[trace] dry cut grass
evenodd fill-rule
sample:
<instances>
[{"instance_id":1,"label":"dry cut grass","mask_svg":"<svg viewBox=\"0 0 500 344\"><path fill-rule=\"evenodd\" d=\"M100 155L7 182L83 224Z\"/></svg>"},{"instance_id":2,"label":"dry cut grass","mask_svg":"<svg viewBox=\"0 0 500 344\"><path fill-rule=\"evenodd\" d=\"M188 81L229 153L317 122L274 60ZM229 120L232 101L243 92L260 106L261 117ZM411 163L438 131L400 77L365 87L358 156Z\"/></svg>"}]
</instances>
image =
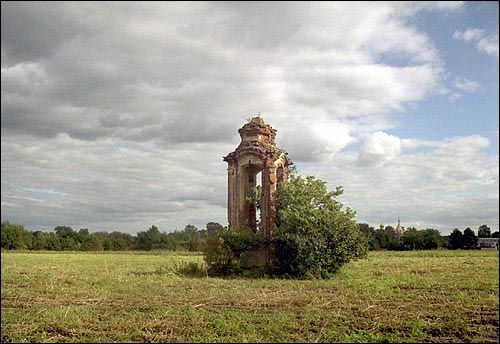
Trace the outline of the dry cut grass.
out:
<instances>
[{"instance_id":1,"label":"dry cut grass","mask_svg":"<svg viewBox=\"0 0 500 344\"><path fill-rule=\"evenodd\" d=\"M499 260L497 251L436 251L411 252L371 252L368 258L348 264L331 280L243 279L223 279L203 277L185 277L177 272L187 263L203 265L202 256L163 252L145 253L94 253L2 252L2 315L1 319L2 341L35 342L383 342L498 342L499 310Z\"/></svg>"}]
</instances>

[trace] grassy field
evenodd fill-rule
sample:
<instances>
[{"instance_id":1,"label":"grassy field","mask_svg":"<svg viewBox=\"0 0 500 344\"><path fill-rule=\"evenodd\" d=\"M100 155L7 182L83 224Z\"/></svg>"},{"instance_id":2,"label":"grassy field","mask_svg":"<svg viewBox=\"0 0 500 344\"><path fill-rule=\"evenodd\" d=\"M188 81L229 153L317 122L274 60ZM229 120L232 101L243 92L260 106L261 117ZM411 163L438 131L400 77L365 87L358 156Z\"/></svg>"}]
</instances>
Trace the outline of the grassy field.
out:
<instances>
[{"instance_id":1,"label":"grassy field","mask_svg":"<svg viewBox=\"0 0 500 344\"><path fill-rule=\"evenodd\" d=\"M497 251L436 251L372 252L368 258L347 264L337 276L329 280L237 279L222 279L202 277L186 277L174 272L186 262L204 263L202 257L197 255L162 252L151 253L141 252L107 253L1 252L1 327L2 341L29 342L319 342L499 342L499 257Z\"/></svg>"}]
</instances>

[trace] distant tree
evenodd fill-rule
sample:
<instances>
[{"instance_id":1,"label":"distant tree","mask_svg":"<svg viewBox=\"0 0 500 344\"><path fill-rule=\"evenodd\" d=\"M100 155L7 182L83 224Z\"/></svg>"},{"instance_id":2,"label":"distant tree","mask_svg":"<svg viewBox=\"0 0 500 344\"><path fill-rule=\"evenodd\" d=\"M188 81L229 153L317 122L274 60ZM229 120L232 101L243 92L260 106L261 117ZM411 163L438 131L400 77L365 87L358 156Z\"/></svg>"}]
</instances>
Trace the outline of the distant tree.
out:
<instances>
[{"instance_id":1,"label":"distant tree","mask_svg":"<svg viewBox=\"0 0 500 344\"><path fill-rule=\"evenodd\" d=\"M79 241L79 237L78 233L74 231L71 227L65 226L56 226L54 231L59 239L60 245L60 249L65 251L70 250L79 250L80 243Z\"/></svg>"},{"instance_id":2,"label":"distant tree","mask_svg":"<svg viewBox=\"0 0 500 344\"><path fill-rule=\"evenodd\" d=\"M162 249L171 250L180 250L181 248L181 241L178 237L181 232L170 232L168 233L162 233L161 236L161 245Z\"/></svg>"},{"instance_id":3,"label":"distant tree","mask_svg":"<svg viewBox=\"0 0 500 344\"><path fill-rule=\"evenodd\" d=\"M375 237L376 243L375 245L379 247L381 249L393 249L399 246L399 241L396 236L395 230L392 226L388 226L383 229L378 228L375 232Z\"/></svg>"},{"instance_id":4,"label":"distant tree","mask_svg":"<svg viewBox=\"0 0 500 344\"><path fill-rule=\"evenodd\" d=\"M136 249L141 250L151 250L152 248L150 240L148 238L148 232L146 231L141 231L137 233Z\"/></svg>"},{"instance_id":5,"label":"distant tree","mask_svg":"<svg viewBox=\"0 0 500 344\"><path fill-rule=\"evenodd\" d=\"M368 241L370 250L375 250L379 249L378 241L376 239L376 233L373 227L372 227L365 223L359 223L357 224L358 230L359 230L365 235Z\"/></svg>"},{"instance_id":6,"label":"distant tree","mask_svg":"<svg viewBox=\"0 0 500 344\"><path fill-rule=\"evenodd\" d=\"M464 249L477 249L478 239L473 230L471 230L468 226L464 231L463 235Z\"/></svg>"},{"instance_id":7,"label":"distant tree","mask_svg":"<svg viewBox=\"0 0 500 344\"><path fill-rule=\"evenodd\" d=\"M161 234L156 226L152 225L146 232L138 232L137 237L136 248L140 250L148 250L157 249L161 248Z\"/></svg>"},{"instance_id":8,"label":"distant tree","mask_svg":"<svg viewBox=\"0 0 500 344\"><path fill-rule=\"evenodd\" d=\"M391 244L389 249L394 250L426 250L435 249L444 245L445 239L440 235L439 231L432 229L418 230L414 227L408 227L404 233L398 246L397 244Z\"/></svg>"},{"instance_id":9,"label":"distant tree","mask_svg":"<svg viewBox=\"0 0 500 344\"><path fill-rule=\"evenodd\" d=\"M128 250L133 247L133 243L134 241L132 236L128 233L123 233L116 231L114 231L108 235L107 238L108 245L108 249L112 251L119 251Z\"/></svg>"},{"instance_id":10,"label":"distant tree","mask_svg":"<svg viewBox=\"0 0 500 344\"><path fill-rule=\"evenodd\" d=\"M93 232L92 235L96 237L99 241L101 244L103 248L103 250L108 251L110 250L110 246L109 233L108 233L105 231L100 231L96 232Z\"/></svg>"},{"instance_id":11,"label":"distant tree","mask_svg":"<svg viewBox=\"0 0 500 344\"><path fill-rule=\"evenodd\" d=\"M449 241L449 235L444 235L442 236L441 237L442 247L446 248L450 248Z\"/></svg>"},{"instance_id":12,"label":"distant tree","mask_svg":"<svg viewBox=\"0 0 500 344\"><path fill-rule=\"evenodd\" d=\"M211 235L216 233L219 231L224 230L224 228L220 223L212 222L208 222L206 225L206 227L208 235Z\"/></svg>"},{"instance_id":13,"label":"distant tree","mask_svg":"<svg viewBox=\"0 0 500 344\"><path fill-rule=\"evenodd\" d=\"M400 248L403 250L416 250L423 249L423 239L421 234L416 228L412 227L409 227L404 233L402 239L402 243Z\"/></svg>"},{"instance_id":14,"label":"distant tree","mask_svg":"<svg viewBox=\"0 0 500 344\"><path fill-rule=\"evenodd\" d=\"M494 238L499 238L499 233L500 232L496 231L492 233L491 237Z\"/></svg>"},{"instance_id":15,"label":"distant tree","mask_svg":"<svg viewBox=\"0 0 500 344\"><path fill-rule=\"evenodd\" d=\"M83 251L102 251L103 247L99 239L96 235L88 235L86 236L85 236L81 244L80 249Z\"/></svg>"},{"instance_id":16,"label":"distant tree","mask_svg":"<svg viewBox=\"0 0 500 344\"><path fill-rule=\"evenodd\" d=\"M185 226L184 231L185 233L190 234L194 234L198 232L198 228L196 226L192 225L189 225L189 224Z\"/></svg>"},{"instance_id":17,"label":"distant tree","mask_svg":"<svg viewBox=\"0 0 500 344\"><path fill-rule=\"evenodd\" d=\"M59 238L55 233L51 232L46 234L47 244L47 250L55 251L59 251L61 248L61 243Z\"/></svg>"},{"instance_id":18,"label":"distant tree","mask_svg":"<svg viewBox=\"0 0 500 344\"><path fill-rule=\"evenodd\" d=\"M79 250L79 248L80 244L78 242L71 238L67 237L61 237L63 238L59 238L60 246L60 250L65 251L72 251Z\"/></svg>"},{"instance_id":19,"label":"distant tree","mask_svg":"<svg viewBox=\"0 0 500 344\"><path fill-rule=\"evenodd\" d=\"M77 237L79 242L82 243L85 238L89 235L89 230L86 228L84 228L79 230L78 235Z\"/></svg>"},{"instance_id":20,"label":"distant tree","mask_svg":"<svg viewBox=\"0 0 500 344\"><path fill-rule=\"evenodd\" d=\"M40 231L34 231L33 234L32 249L35 250L47 250L48 246L47 233Z\"/></svg>"},{"instance_id":21,"label":"distant tree","mask_svg":"<svg viewBox=\"0 0 500 344\"><path fill-rule=\"evenodd\" d=\"M436 249L444 245L443 239L438 230L432 229L426 229L423 233L423 249Z\"/></svg>"},{"instance_id":22,"label":"distant tree","mask_svg":"<svg viewBox=\"0 0 500 344\"><path fill-rule=\"evenodd\" d=\"M463 233L457 228L456 227L450 235L449 234L448 244L450 249L454 249L454 250L458 249L462 249L464 246L464 242Z\"/></svg>"},{"instance_id":23,"label":"distant tree","mask_svg":"<svg viewBox=\"0 0 500 344\"><path fill-rule=\"evenodd\" d=\"M11 223L9 221L5 221L1 223L1 247L5 249L13 250L24 249L30 249L32 245L32 233L26 230L22 225Z\"/></svg>"},{"instance_id":24,"label":"distant tree","mask_svg":"<svg viewBox=\"0 0 500 344\"><path fill-rule=\"evenodd\" d=\"M183 245L188 251L198 251L202 249L200 234L198 230L198 228L193 225L187 225L184 230L183 232L184 236Z\"/></svg>"},{"instance_id":25,"label":"distant tree","mask_svg":"<svg viewBox=\"0 0 500 344\"><path fill-rule=\"evenodd\" d=\"M76 234L72 228L68 226L58 226L54 228L54 232L60 237L71 236L73 237L77 235Z\"/></svg>"},{"instance_id":26,"label":"distant tree","mask_svg":"<svg viewBox=\"0 0 500 344\"><path fill-rule=\"evenodd\" d=\"M487 238L491 237L491 228L484 224L478 227L478 237L481 238Z\"/></svg>"}]
</instances>

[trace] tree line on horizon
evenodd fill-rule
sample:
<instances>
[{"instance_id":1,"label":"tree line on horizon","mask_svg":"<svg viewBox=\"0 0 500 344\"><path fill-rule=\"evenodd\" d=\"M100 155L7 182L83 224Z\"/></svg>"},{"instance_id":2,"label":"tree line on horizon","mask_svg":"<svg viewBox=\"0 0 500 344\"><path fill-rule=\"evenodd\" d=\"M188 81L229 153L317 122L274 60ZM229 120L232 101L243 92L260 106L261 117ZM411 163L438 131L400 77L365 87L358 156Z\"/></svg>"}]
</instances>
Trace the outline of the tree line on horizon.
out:
<instances>
[{"instance_id":1,"label":"tree line on horizon","mask_svg":"<svg viewBox=\"0 0 500 344\"><path fill-rule=\"evenodd\" d=\"M478 227L477 235L469 226L462 232L456 227L450 235L442 236L439 231L431 228L423 230L419 230L414 227L410 227L406 229L401 237L397 236L395 229L391 226L375 229L371 226L365 223L358 223L358 228L367 236L370 250L393 250L397 251L420 250L428 250L441 248L454 249L476 249L477 247L479 238L499 237L499 231L492 233L490 227L485 224Z\"/></svg>"},{"instance_id":2,"label":"tree line on horizon","mask_svg":"<svg viewBox=\"0 0 500 344\"><path fill-rule=\"evenodd\" d=\"M223 231L227 231L227 227L215 222L206 223L206 228L200 230L193 225L187 225L183 230L170 232L160 232L158 228L153 225L146 231L140 231L135 235L115 231L111 232L101 231L90 233L88 229L84 228L77 231L67 226L57 226L52 233L38 230L32 231L25 229L23 225L11 223L5 220L1 225L1 248L9 250L37 250L60 251L123 251L138 250L142 251L157 250L188 251L202 251L210 235ZM479 226L477 235L468 227L462 232L456 227L449 236L442 236L438 230L432 229L418 230L412 227L406 229L402 237L398 238L393 227L389 226L376 229L365 223L358 223L357 225L361 232L365 234L368 240L370 250L428 250L441 248L454 249L476 249L478 238L487 237L499 237L499 231L491 233L491 229L486 225Z\"/></svg>"},{"instance_id":3,"label":"tree line on horizon","mask_svg":"<svg viewBox=\"0 0 500 344\"><path fill-rule=\"evenodd\" d=\"M5 220L1 225L1 248L12 250L38 250L61 251L118 251L139 250L143 251L156 250L189 251L201 251L208 235L224 229L219 223L211 222L207 223L206 228L201 230L192 225L187 225L182 231L166 232L160 232L158 228L153 225L146 231L140 231L135 235L115 231L111 232L101 231L90 233L88 229L84 228L77 231L68 226L57 226L52 233L38 230L32 231L25 229L23 225L15 224Z\"/></svg>"}]
</instances>

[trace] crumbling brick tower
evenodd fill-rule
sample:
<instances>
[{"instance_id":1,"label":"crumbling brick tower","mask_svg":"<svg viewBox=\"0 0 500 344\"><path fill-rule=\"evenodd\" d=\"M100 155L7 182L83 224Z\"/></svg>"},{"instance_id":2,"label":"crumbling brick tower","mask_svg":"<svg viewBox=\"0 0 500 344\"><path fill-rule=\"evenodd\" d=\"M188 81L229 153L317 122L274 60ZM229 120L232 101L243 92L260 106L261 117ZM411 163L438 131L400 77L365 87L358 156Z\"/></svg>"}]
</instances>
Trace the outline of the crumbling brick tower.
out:
<instances>
[{"instance_id":1,"label":"crumbling brick tower","mask_svg":"<svg viewBox=\"0 0 500 344\"><path fill-rule=\"evenodd\" d=\"M230 230L246 227L261 231L266 238L271 239L276 225L276 199L277 184L287 180L288 174L288 166L293 164L286 152L276 147L275 142L276 131L260 117L254 117L238 131L241 137L241 142L234 152L229 153L224 159L228 164L228 218ZM260 222L260 228L257 229L256 206L247 199L252 196L252 189L256 187L257 182L256 177L262 171L260 206L261 217Z\"/></svg>"}]
</instances>

